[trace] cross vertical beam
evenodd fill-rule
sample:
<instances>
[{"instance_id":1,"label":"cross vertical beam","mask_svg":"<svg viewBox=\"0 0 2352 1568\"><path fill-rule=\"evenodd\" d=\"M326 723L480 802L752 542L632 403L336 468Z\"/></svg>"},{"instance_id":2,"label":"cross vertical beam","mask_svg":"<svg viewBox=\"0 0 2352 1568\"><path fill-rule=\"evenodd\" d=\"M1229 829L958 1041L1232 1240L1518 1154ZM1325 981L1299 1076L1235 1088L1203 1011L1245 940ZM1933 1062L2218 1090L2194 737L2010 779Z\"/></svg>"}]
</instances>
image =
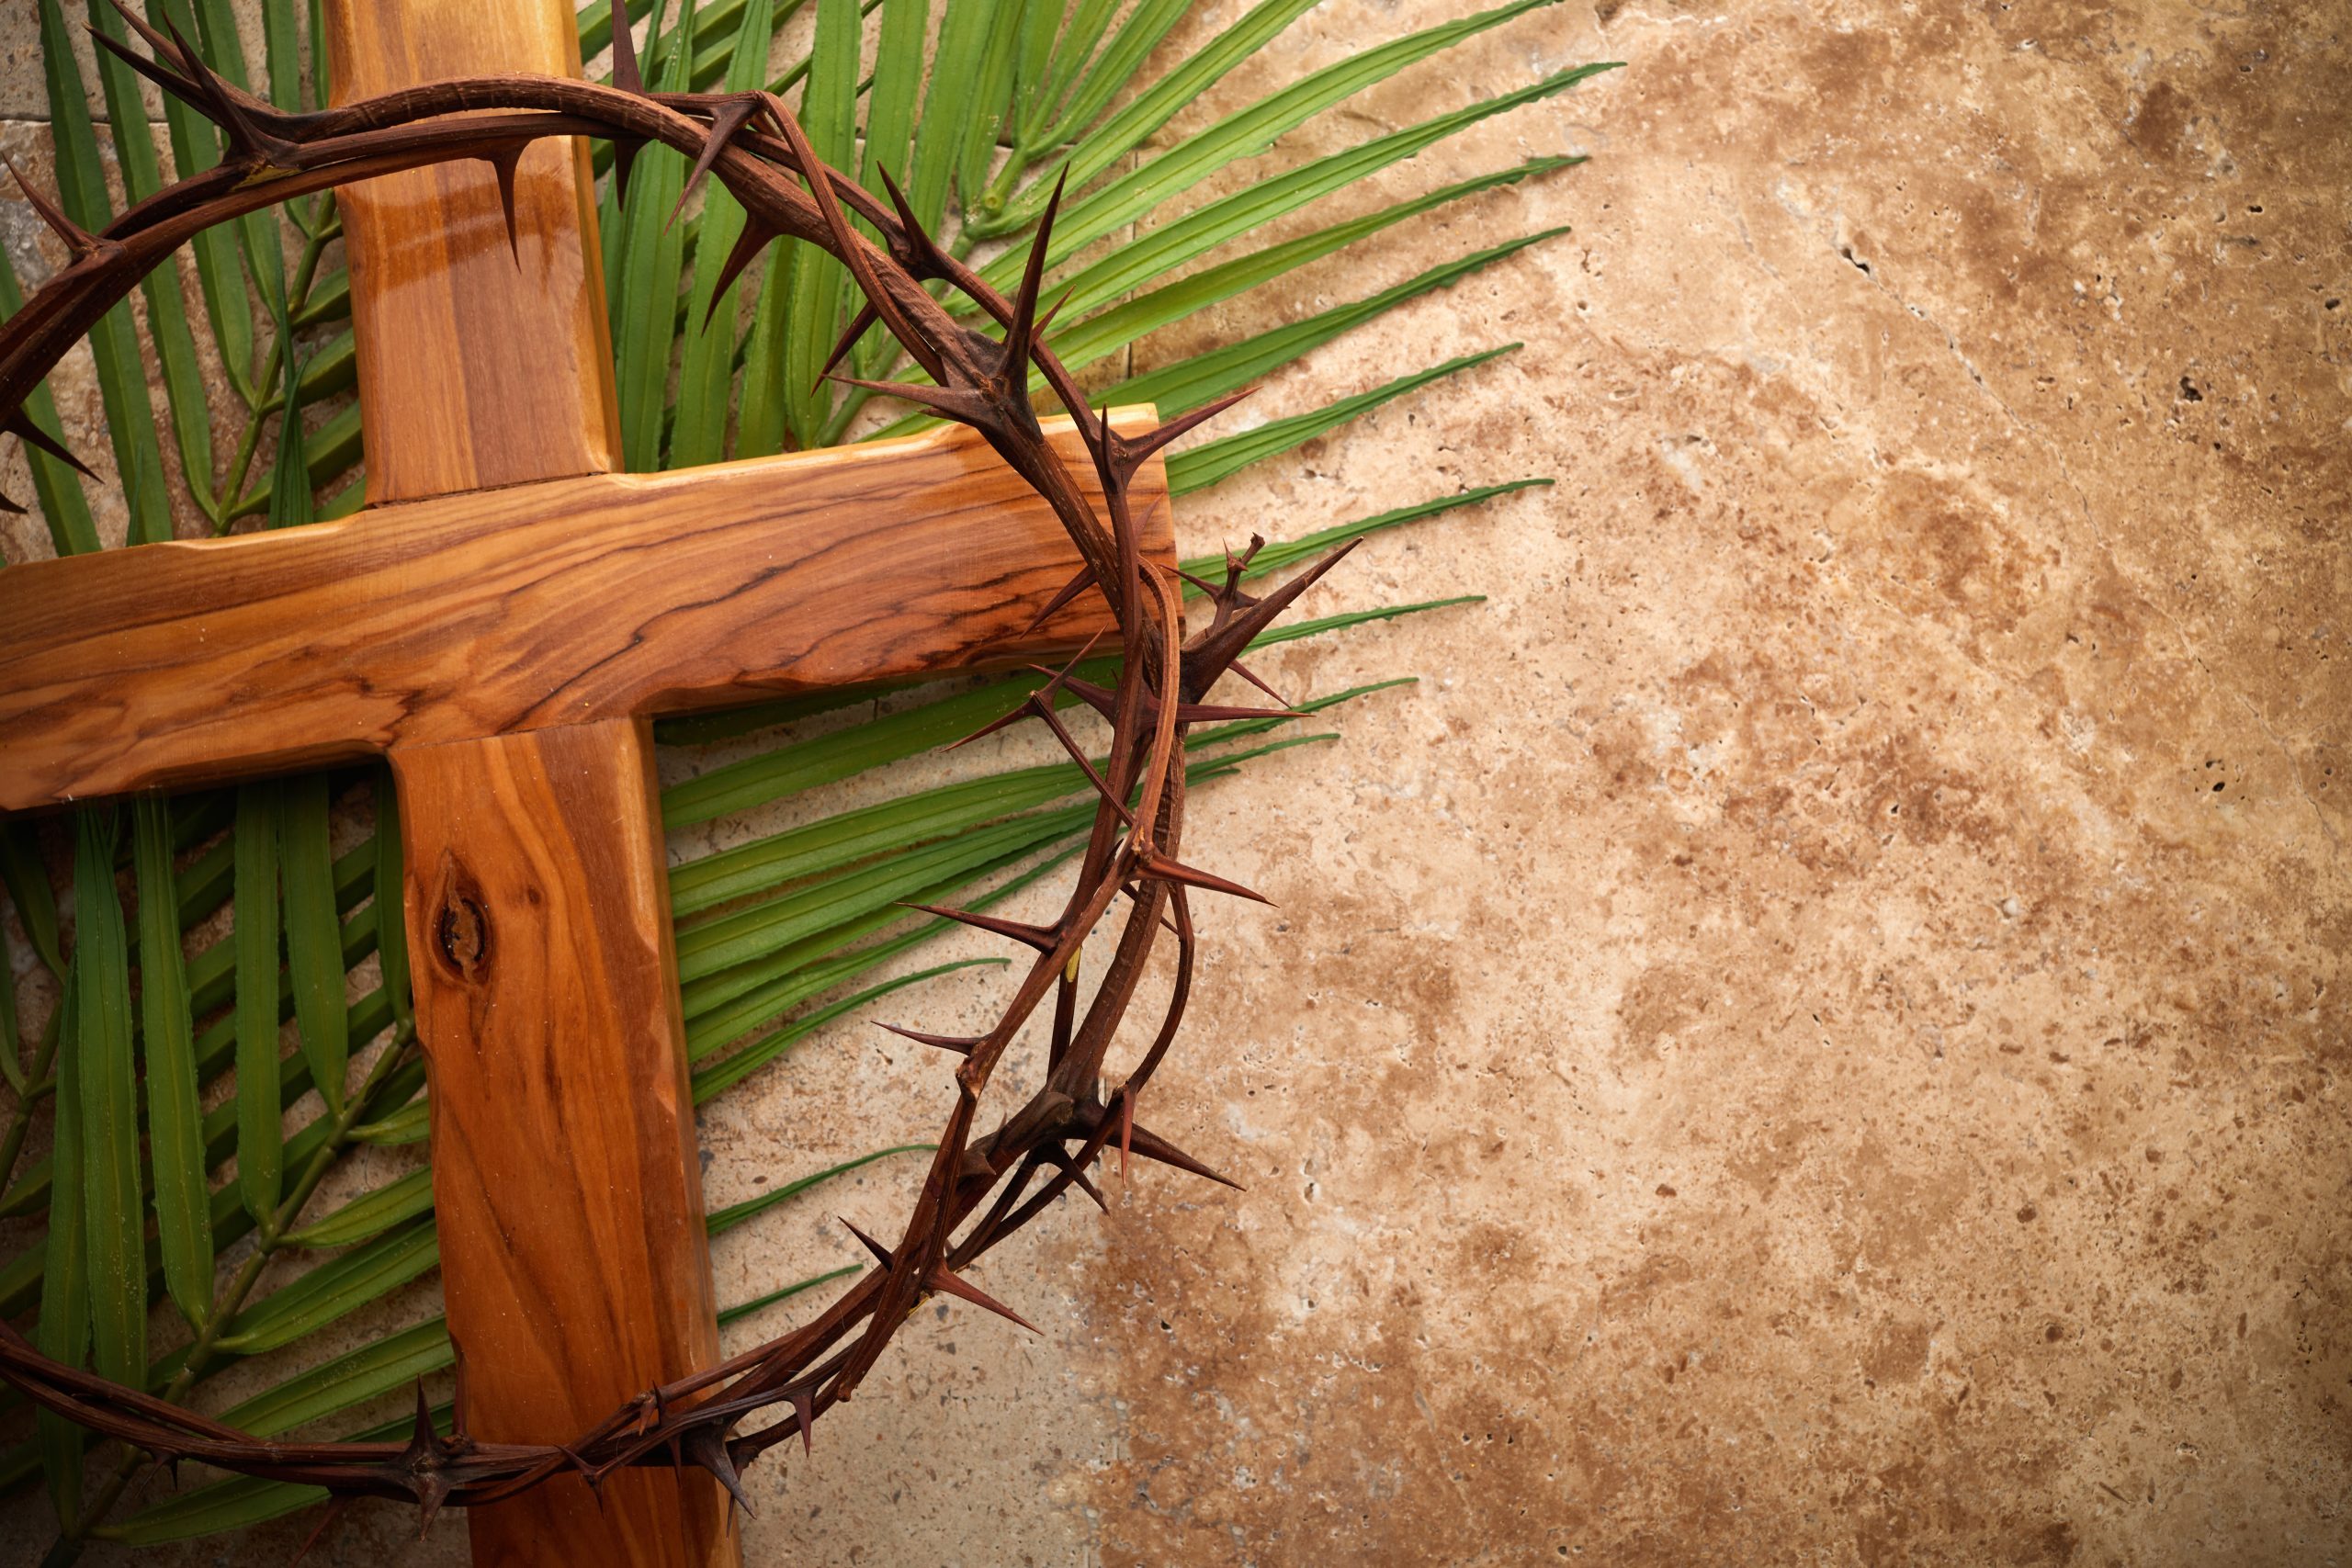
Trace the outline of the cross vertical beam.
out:
<instances>
[{"instance_id":1,"label":"cross vertical beam","mask_svg":"<svg viewBox=\"0 0 2352 1568\"><path fill-rule=\"evenodd\" d=\"M433 1171L448 1325L465 1365L467 1421L481 1441L566 1441L635 1393L717 1360L717 1329L693 1115L669 927L666 858L654 788L649 718L623 718L393 750L406 846L405 891L418 1024L431 1078ZM617 467L618 426L586 143L532 143L514 170L517 248L512 249L494 169L480 162L444 164L350 187L343 194L372 504L605 471ZM469 1514L475 1563L622 1563L728 1568L739 1559L717 1483L700 1474L636 1469L607 1480L600 1501L572 1476ZM336 101L485 71L581 73L571 0L327 0Z\"/></svg>"}]
</instances>

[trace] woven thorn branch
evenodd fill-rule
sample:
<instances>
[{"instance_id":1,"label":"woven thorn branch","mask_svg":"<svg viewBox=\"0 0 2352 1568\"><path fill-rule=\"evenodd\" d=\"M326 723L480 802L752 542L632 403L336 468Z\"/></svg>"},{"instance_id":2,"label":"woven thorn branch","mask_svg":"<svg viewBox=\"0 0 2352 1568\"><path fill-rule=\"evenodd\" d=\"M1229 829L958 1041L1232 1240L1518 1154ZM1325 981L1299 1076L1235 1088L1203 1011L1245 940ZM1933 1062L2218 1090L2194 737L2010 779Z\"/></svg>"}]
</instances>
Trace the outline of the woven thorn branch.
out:
<instances>
[{"instance_id":1,"label":"woven thorn branch","mask_svg":"<svg viewBox=\"0 0 2352 1568\"><path fill-rule=\"evenodd\" d=\"M645 91L627 29L615 29L613 85L515 73L435 83L314 113L283 112L214 74L175 29L162 34L114 0L152 56L93 28L95 42L211 120L227 142L223 162L134 206L93 235L17 175L71 258L0 331L0 427L60 460L83 466L25 412L25 400L75 342L153 268L201 230L296 197L418 165L480 158L496 169L514 237L513 175L523 150L546 136L611 139L624 190L636 152L655 141L694 159L680 203L714 177L747 209L746 230L725 264L718 294L779 237L817 245L845 265L865 301L824 367L827 377L875 323L892 334L933 384L854 381L973 428L1053 508L1084 565L1038 620L1090 591L1107 601L1124 646L1115 686L1093 685L1065 669L979 735L1026 720L1041 722L1086 773L1099 801L1079 872L1058 916L1040 925L946 908L928 910L1031 948L1035 956L990 1029L970 1037L894 1031L956 1055L955 1098L922 1188L894 1247L854 1231L879 1264L813 1322L687 1377L645 1391L564 1444L489 1444L466 1434L462 1347L453 1433L436 1432L420 1391L415 1432L407 1443L270 1442L43 1355L0 1322L0 1374L40 1405L170 1465L185 1458L254 1477L322 1486L335 1500L321 1529L360 1496L413 1502L427 1525L439 1508L494 1503L567 1472L594 1487L623 1466L699 1467L750 1511L739 1480L743 1468L853 1394L911 1312L933 1292L952 1295L1030 1326L962 1275L1073 1185L1101 1201L1086 1173L1110 1147L1220 1181L1227 1179L1135 1120L1138 1100L1177 1035L1192 988L1197 943L1191 894L1259 895L1179 860L1185 810L1182 736L1194 721L1286 712L1207 705L1204 696L1228 670L1273 694L1238 657L1343 550L1260 599L1240 589L1250 551L1229 558L1222 584L1188 579L1210 596L1210 624L1186 639L1176 576L1140 556L1127 491L1149 456L1235 401L1227 397L1138 436L1121 435L1088 400L1042 335L1053 314L1037 309L1059 186L1009 299L935 242L886 174L887 206L815 154L790 110L773 93L666 94ZM1043 1086L990 1131L975 1131L981 1097L1014 1039L1050 996L1054 1001ZM1107 1093L1104 1060L1164 931L1175 940L1172 986L1148 1047ZM1041 431L1026 386L1034 365L1077 423L1103 494L1099 513ZM1102 714L1114 730L1106 767L1098 773L1055 712L1064 691ZM1081 1008L1077 976L1082 942L1127 900L1102 979ZM1000 328L997 338L958 322L924 287L933 281L964 293Z\"/></svg>"}]
</instances>

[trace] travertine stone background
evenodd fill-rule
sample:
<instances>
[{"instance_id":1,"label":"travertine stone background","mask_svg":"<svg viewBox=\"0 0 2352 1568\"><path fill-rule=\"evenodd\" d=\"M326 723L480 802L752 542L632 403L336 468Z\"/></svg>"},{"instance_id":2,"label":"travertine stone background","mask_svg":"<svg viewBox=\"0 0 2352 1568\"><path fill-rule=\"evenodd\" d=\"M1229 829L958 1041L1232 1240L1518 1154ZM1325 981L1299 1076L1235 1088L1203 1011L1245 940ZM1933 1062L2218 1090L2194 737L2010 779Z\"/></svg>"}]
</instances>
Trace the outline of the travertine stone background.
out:
<instances>
[{"instance_id":1,"label":"travertine stone background","mask_svg":"<svg viewBox=\"0 0 2352 1568\"><path fill-rule=\"evenodd\" d=\"M1289 753L1201 797L1197 858L1265 889L1279 908L1216 909L1204 999L1148 1119L1249 1183L1238 1194L1152 1170L988 1263L984 1281L1046 1330L1034 1341L957 1308L924 1318L871 1391L826 1424L815 1456L755 1472L754 1563L2335 1563L2352 1554L2352 1173L2346 999L2352 340L2352 18L2340 5L1566 4L1372 91L1225 186L1582 60L1623 59L1628 70L1476 130L1345 199L1355 210L1538 152L1590 152L1589 165L1443 212L1145 346L1148 362L1350 299L1475 245L1561 222L1576 231L1333 345L1272 383L1247 417L1295 412L1453 354L1519 339L1521 352L1185 505L1190 543L1293 533L1475 483L1550 473L1559 485L1373 542L1309 610L1483 592L1490 602L1286 649L1265 672L1301 694L1408 672L1422 683L1343 710L1340 745ZM841 1030L707 1117L714 1203L930 1125L938 1064ZM1329 0L1174 129L1407 28L1472 10L1466 0ZM850 1257L811 1208L718 1248L723 1299ZM328 1562L458 1562L463 1526L441 1523L421 1547L383 1510L321 1551ZM901 1205L912 1171L881 1164L819 1206L865 1221ZM40 103L28 0L8 0L6 109ZM307 1526L293 1521L157 1562L280 1562ZM984 999L949 981L908 999L939 1028ZM1204 0L1171 49L1238 15L1238 0ZM905 1108L879 1127L842 1109L854 1090ZM28 1541L42 1515L18 1501L0 1534Z\"/></svg>"}]
</instances>

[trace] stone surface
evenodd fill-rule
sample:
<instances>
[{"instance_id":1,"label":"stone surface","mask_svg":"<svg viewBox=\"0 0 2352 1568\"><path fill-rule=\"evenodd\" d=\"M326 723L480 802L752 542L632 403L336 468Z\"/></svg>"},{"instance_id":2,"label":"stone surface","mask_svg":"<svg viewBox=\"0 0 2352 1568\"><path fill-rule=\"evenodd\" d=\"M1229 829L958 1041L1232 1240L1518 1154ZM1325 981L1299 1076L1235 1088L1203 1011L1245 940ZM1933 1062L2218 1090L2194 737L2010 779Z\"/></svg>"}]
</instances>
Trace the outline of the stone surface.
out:
<instances>
[{"instance_id":1,"label":"stone surface","mask_svg":"<svg viewBox=\"0 0 2352 1568\"><path fill-rule=\"evenodd\" d=\"M979 1270L1045 1337L934 1307L806 1461L754 1471L747 1561L811 1563L2325 1563L2352 1555L2346 1085L2346 556L2351 40L2336 6L1769 5L1690 9L1603 3L1541 10L1292 138L1227 186L1585 59L1630 68L1437 147L1315 221L1542 152L1590 152L1589 165L1442 211L1144 346L1147 363L1314 312L1486 243L1565 222L1569 233L1337 342L1271 384L1246 419L1295 412L1452 355L1519 339L1522 350L1181 506L1192 543L1291 534L1476 483L1551 474L1558 485L1375 539L1308 602L1307 613L1481 592L1489 601L1288 648L1263 672L1298 694L1409 672L1421 683L1341 709L1340 744L1286 753L1199 797L1194 857L1264 889L1279 907L1212 909L1204 998L1147 1119L1249 1184L1241 1194L1140 1169L1106 1220L1073 1209ZM944 1093L937 1061L839 1029L706 1117L714 1203L932 1126ZM717 1249L723 1300L851 1258L822 1213L873 1221L904 1204L913 1168L888 1162ZM1330 0L1172 130L1385 36L1472 9L1464 0ZM457 1562L464 1535L377 1510L320 1552L325 1562ZM282 1561L303 1522L157 1555L158 1562ZM963 976L887 1013L951 1029L986 996ZM887 1127L845 1118L852 1089L905 1108ZM1221 0L1178 29L1182 49L1240 10ZM0 1540L41 1517L20 1499Z\"/></svg>"}]
</instances>

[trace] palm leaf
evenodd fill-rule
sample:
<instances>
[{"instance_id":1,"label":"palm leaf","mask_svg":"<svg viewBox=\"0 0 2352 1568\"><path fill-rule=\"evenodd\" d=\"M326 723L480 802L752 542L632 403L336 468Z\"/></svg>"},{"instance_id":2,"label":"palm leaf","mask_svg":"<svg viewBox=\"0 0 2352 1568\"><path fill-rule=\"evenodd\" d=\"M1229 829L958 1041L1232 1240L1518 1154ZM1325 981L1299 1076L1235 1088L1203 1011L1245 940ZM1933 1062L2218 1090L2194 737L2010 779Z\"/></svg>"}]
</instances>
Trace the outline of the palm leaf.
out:
<instances>
[{"instance_id":1,"label":"palm leaf","mask_svg":"<svg viewBox=\"0 0 2352 1568\"><path fill-rule=\"evenodd\" d=\"M1521 344L1512 344L1444 362L1329 405L1190 448L1168 460L1170 493L1180 495L1212 485L1245 467L1289 450L1343 423L1421 387L1515 351Z\"/></svg>"},{"instance_id":2,"label":"palm leaf","mask_svg":"<svg viewBox=\"0 0 2352 1568\"><path fill-rule=\"evenodd\" d=\"M134 543L164 540L173 536L168 489L146 382L144 363L129 301L110 308L91 329L89 338L117 468L130 513L129 537ZM60 201L68 217L90 233L102 231L112 218L98 147L59 0L39 0L41 50L56 153Z\"/></svg>"}]
</instances>

